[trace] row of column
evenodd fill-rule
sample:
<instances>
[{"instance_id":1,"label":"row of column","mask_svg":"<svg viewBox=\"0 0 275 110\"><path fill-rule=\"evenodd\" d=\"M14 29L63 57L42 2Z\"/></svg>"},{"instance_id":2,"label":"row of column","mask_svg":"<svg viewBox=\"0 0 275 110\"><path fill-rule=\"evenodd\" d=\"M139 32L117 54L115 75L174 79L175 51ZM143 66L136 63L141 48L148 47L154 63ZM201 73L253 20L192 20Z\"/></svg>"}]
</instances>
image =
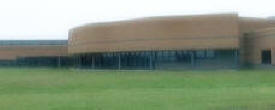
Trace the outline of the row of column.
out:
<instances>
[{"instance_id":1,"label":"row of column","mask_svg":"<svg viewBox=\"0 0 275 110\"><path fill-rule=\"evenodd\" d=\"M155 69L157 68L159 64L163 63L163 59L161 59L165 56L164 51L148 51L146 52L125 52L105 53L91 53L75 55L74 57L75 59L75 63L78 68L82 68L103 69L107 68L114 69L129 69L133 68L134 69L138 68L147 69ZM185 56L182 55L181 57L177 57L176 55L171 57L176 57L175 61L173 62L179 62L180 60L176 58L179 58L184 58L183 60L191 65L191 67L196 67L197 58L196 57L196 51L188 51L184 53ZM229 53L232 53L232 57L230 58L234 58L235 65L239 65L239 54L238 50L233 50ZM216 60L219 61L218 57ZM163 57L158 56L161 55Z\"/></svg>"}]
</instances>

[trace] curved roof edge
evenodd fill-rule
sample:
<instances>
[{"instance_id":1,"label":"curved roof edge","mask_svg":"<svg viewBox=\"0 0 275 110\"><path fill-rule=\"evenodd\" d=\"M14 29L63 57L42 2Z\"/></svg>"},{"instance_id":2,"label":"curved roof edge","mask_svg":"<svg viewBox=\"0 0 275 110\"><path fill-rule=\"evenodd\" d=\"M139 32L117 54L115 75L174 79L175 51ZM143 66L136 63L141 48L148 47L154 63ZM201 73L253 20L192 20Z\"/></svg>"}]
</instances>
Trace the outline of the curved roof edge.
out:
<instances>
[{"instance_id":1,"label":"curved roof edge","mask_svg":"<svg viewBox=\"0 0 275 110\"><path fill-rule=\"evenodd\" d=\"M203 18L208 17L217 17L222 16L220 17L229 16L233 16L238 17L238 14L236 13L222 13L220 14L206 14L194 15L190 15L174 16L154 16L134 18L122 20L115 21L99 22L89 23L83 24L73 28L69 29L69 31L79 28L91 26L93 27L94 26L101 26L112 25L121 23L125 23L138 22L143 21L160 20L167 20L184 19L192 19L194 17L199 17Z\"/></svg>"}]
</instances>

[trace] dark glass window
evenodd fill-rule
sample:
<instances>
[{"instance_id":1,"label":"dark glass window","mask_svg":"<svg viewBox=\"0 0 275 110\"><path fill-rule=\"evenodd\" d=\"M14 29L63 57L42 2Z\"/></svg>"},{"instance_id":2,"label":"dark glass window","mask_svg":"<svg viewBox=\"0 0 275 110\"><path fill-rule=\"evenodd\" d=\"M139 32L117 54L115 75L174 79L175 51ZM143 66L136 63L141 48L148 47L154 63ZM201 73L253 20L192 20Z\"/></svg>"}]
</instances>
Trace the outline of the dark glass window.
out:
<instances>
[{"instance_id":1,"label":"dark glass window","mask_svg":"<svg viewBox=\"0 0 275 110\"><path fill-rule=\"evenodd\" d=\"M206 57L209 58L214 58L215 56L215 51L211 50L207 50L209 51L206 51Z\"/></svg>"},{"instance_id":2,"label":"dark glass window","mask_svg":"<svg viewBox=\"0 0 275 110\"><path fill-rule=\"evenodd\" d=\"M205 58L205 51L196 51L196 58Z\"/></svg>"},{"instance_id":3,"label":"dark glass window","mask_svg":"<svg viewBox=\"0 0 275 110\"><path fill-rule=\"evenodd\" d=\"M271 64L272 61L270 60L272 59L271 50L266 50L262 51L262 64Z\"/></svg>"}]
</instances>

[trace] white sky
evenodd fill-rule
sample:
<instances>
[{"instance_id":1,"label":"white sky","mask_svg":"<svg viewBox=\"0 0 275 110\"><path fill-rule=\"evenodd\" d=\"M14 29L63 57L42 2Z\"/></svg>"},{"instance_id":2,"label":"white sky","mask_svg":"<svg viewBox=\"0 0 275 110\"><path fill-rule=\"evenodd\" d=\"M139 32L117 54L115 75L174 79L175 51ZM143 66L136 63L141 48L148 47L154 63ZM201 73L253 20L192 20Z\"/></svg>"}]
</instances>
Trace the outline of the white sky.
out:
<instances>
[{"instance_id":1,"label":"white sky","mask_svg":"<svg viewBox=\"0 0 275 110\"><path fill-rule=\"evenodd\" d=\"M75 26L87 23L128 19L139 17L154 16L177 15L204 14L212 13L235 12L241 16L262 17L275 16L275 0L0 0L0 39L12 40L27 39L67 39L67 30Z\"/></svg>"}]
</instances>

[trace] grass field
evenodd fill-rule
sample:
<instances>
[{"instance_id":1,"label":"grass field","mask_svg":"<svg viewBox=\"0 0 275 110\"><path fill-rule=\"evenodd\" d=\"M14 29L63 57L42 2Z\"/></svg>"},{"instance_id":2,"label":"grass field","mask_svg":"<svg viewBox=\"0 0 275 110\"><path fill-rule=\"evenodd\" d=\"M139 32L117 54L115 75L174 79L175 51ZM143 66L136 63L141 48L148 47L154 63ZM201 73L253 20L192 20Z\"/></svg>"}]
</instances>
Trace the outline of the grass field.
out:
<instances>
[{"instance_id":1,"label":"grass field","mask_svg":"<svg viewBox=\"0 0 275 110\"><path fill-rule=\"evenodd\" d=\"M237 71L233 70L205 71L98 71L54 69L18 69L11 68L7 69L0 69L0 110L275 110L275 70L247 70Z\"/></svg>"}]
</instances>

